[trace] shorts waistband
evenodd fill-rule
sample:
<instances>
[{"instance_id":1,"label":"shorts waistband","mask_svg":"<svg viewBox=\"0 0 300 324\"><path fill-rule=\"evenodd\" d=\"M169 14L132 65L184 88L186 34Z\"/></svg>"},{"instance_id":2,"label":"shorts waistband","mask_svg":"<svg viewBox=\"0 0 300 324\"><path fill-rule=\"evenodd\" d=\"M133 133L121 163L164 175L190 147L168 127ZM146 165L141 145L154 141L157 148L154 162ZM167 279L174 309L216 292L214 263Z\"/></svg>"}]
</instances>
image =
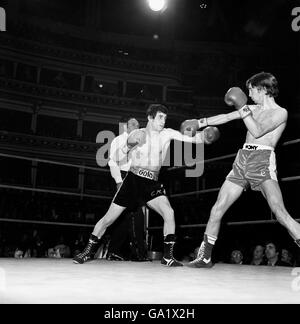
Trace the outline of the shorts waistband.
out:
<instances>
[{"instance_id":1,"label":"shorts waistband","mask_svg":"<svg viewBox=\"0 0 300 324\"><path fill-rule=\"evenodd\" d=\"M159 172L137 167L131 167L129 171L130 171L136 175L141 177L156 181L158 181L158 178Z\"/></svg>"},{"instance_id":2,"label":"shorts waistband","mask_svg":"<svg viewBox=\"0 0 300 324\"><path fill-rule=\"evenodd\" d=\"M254 151L257 150L269 150L274 151L274 148L269 146L258 144L245 143L243 146L243 149L246 150Z\"/></svg>"}]
</instances>

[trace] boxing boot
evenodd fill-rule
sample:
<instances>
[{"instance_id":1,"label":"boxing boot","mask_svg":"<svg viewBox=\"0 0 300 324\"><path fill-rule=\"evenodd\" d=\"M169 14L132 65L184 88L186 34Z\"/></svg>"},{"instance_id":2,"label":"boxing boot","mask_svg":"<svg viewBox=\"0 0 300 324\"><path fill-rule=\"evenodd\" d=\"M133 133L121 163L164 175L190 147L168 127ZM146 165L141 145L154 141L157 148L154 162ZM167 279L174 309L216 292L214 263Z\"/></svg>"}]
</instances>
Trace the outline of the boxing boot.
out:
<instances>
[{"instance_id":1,"label":"boxing boot","mask_svg":"<svg viewBox=\"0 0 300 324\"><path fill-rule=\"evenodd\" d=\"M209 239L207 235L205 233L204 238L204 240L202 242L197 255L196 259L190 262L189 262L188 266L190 267L201 268L211 268L213 265L211 259L212 250L214 245L213 242L209 242Z\"/></svg>"},{"instance_id":2,"label":"boxing boot","mask_svg":"<svg viewBox=\"0 0 300 324\"><path fill-rule=\"evenodd\" d=\"M169 267L174 267L183 266L183 264L176 260L173 255L174 246L176 241L176 237L174 234L170 234L166 236L164 240L164 254L162 259L161 260L161 264L162 264Z\"/></svg>"},{"instance_id":3,"label":"boxing boot","mask_svg":"<svg viewBox=\"0 0 300 324\"><path fill-rule=\"evenodd\" d=\"M77 264L82 264L93 259L98 247L99 239L95 236L92 233L86 246L82 252L77 255L73 258L73 262Z\"/></svg>"}]
</instances>

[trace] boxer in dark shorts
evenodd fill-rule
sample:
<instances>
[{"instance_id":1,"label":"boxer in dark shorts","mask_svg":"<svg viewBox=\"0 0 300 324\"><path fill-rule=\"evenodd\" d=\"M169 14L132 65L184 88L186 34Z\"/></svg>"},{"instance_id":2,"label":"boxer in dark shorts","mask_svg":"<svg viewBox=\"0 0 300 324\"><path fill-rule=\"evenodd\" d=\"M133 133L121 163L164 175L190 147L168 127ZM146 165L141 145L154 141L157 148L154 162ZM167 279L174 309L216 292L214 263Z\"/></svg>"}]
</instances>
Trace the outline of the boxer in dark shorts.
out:
<instances>
[{"instance_id":1,"label":"boxer in dark shorts","mask_svg":"<svg viewBox=\"0 0 300 324\"><path fill-rule=\"evenodd\" d=\"M158 173L146 169L140 168L131 168L124 179L122 184L113 199L113 203L127 208L134 211L137 207L145 205L149 201L157 197L162 196L166 196L166 191L163 184L158 181Z\"/></svg>"},{"instance_id":2,"label":"boxer in dark shorts","mask_svg":"<svg viewBox=\"0 0 300 324\"><path fill-rule=\"evenodd\" d=\"M175 231L175 221L174 212L166 195L166 192L163 186L158 180L158 176L169 147L172 140L177 140L185 142L200 144L201 143L210 144L218 139L218 130L214 127L207 128L193 136L184 135L173 129L164 127L167 116L167 108L160 104L150 104L147 113L148 122L146 128L135 130L129 134L126 144L115 153L115 161L121 161L130 155L131 161L130 170L118 190L107 212L97 223L84 250L72 259L74 263L81 264L93 259L93 255L99 241L104 234L106 230L122 213L126 208L133 209L141 204L145 204L162 216L164 223L163 227L164 241L164 250L161 264L170 267L182 266L182 264L175 259L173 253L176 240Z\"/></svg>"}]
</instances>

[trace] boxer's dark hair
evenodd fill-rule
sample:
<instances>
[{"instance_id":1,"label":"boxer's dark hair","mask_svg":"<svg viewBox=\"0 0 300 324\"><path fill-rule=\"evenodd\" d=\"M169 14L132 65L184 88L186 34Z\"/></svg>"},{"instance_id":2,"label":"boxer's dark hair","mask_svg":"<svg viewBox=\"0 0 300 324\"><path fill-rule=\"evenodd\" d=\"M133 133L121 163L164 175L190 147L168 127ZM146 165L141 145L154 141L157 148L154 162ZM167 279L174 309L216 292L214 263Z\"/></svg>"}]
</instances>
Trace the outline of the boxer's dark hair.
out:
<instances>
[{"instance_id":1,"label":"boxer's dark hair","mask_svg":"<svg viewBox=\"0 0 300 324\"><path fill-rule=\"evenodd\" d=\"M246 82L246 86L249 90L249 86L258 88L259 90L264 89L266 90L266 94L274 98L278 96L279 91L278 87L278 83L275 77L270 73L265 72L261 72L257 74L256 74L249 78Z\"/></svg>"},{"instance_id":2,"label":"boxer's dark hair","mask_svg":"<svg viewBox=\"0 0 300 324\"><path fill-rule=\"evenodd\" d=\"M156 117L157 112L161 112L167 115L168 114L168 110L167 107L161 104L150 104L146 112L146 115L151 117L154 118Z\"/></svg>"}]
</instances>

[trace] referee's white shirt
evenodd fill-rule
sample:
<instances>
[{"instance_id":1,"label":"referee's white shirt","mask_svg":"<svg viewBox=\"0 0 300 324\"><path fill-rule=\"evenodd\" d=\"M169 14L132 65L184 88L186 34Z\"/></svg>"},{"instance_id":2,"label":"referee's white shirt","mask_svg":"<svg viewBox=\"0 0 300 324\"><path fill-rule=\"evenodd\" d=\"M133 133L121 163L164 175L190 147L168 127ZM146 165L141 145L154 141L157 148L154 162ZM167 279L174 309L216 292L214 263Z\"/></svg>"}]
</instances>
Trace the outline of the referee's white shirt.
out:
<instances>
[{"instance_id":1,"label":"referee's white shirt","mask_svg":"<svg viewBox=\"0 0 300 324\"><path fill-rule=\"evenodd\" d=\"M130 169L131 159L128 159L127 156L122 160L118 162L115 162L119 160L116 156L117 150L120 148L124 147L127 141L128 135L128 134L125 130L125 132L118 136L114 138L112 142L111 143L110 149L109 160L108 164L110 168L111 175L114 179L116 183L118 183L122 182L121 171L125 171L126 172Z\"/></svg>"}]
</instances>

